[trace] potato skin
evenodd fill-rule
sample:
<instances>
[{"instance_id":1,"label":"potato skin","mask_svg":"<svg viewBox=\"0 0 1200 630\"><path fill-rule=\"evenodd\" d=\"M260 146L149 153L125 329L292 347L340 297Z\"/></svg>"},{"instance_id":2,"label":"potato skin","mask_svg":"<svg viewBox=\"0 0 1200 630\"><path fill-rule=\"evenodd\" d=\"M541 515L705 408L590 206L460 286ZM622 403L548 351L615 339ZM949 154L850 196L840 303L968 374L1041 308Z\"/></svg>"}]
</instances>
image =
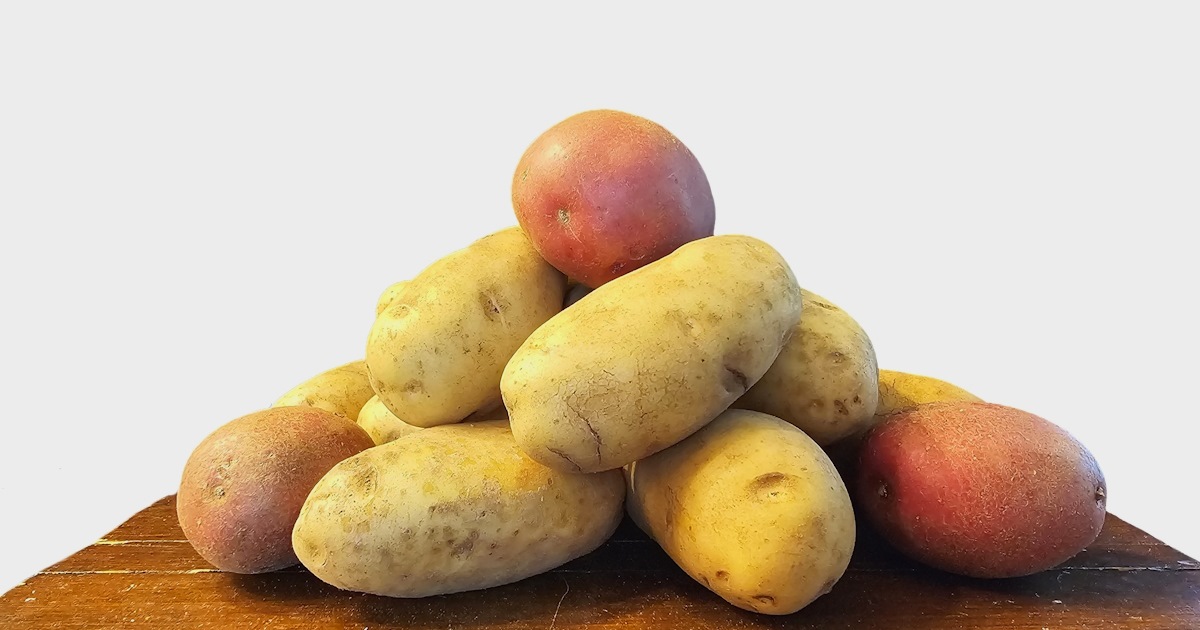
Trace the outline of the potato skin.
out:
<instances>
[{"instance_id":1,"label":"potato skin","mask_svg":"<svg viewBox=\"0 0 1200 630\"><path fill-rule=\"evenodd\" d=\"M824 447L845 479L855 479L858 458L862 443L869 429L880 422L887 416L900 411L911 409L921 404L945 401L981 401L978 397L952 384L932 377L881 369L878 376L878 403L873 422L864 425L862 431Z\"/></svg>"},{"instance_id":2,"label":"potato skin","mask_svg":"<svg viewBox=\"0 0 1200 630\"><path fill-rule=\"evenodd\" d=\"M357 419L357 424L369 434L376 445L381 445L422 429L423 428L411 425L398 418L375 396L370 399L363 407Z\"/></svg>"},{"instance_id":3,"label":"potato skin","mask_svg":"<svg viewBox=\"0 0 1200 630\"><path fill-rule=\"evenodd\" d=\"M855 490L857 502L868 520L900 551L921 562L949 572L981 578L1018 577L1049 569L1069 559L1095 540L1104 521L1107 489L1103 475L1091 453L1063 429L1036 415L1005 406L981 402L951 401L925 404L891 415L867 435L860 457Z\"/></svg>"},{"instance_id":4,"label":"potato skin","mask_svg":"<svg viewBox=\"0 0 1200 630\"><path fill-rule=\"evenodd\" d=\"M522 450L537 462L565 472L596 472L620 467L680 441L716 417L760 378L776 357L800 315L800 293L793 274L781 256L767 244L748 236L711 236L685 245L667 257L600 287L545 324L529 337L507 365L500 385L514 435Z\"/></svg>"},{"instance_id":5,"label":"potato skin","mask_svg":"<svg viewBox=\"0 0 1200 630\"><path fill-rule=\"evenodd\" d=\"M377 301L376 310L376 317L385 310L408 283L406 279L388 286L380 295Z\"/></svg>"},{"instance_id":6,"label":"potato skin","mask_svg":"<svg viewBox=\"0 0 1200 630\"><path fill-rule=\"evenodd\" d=\"M365 362L358 360L330 369L307 380L286 393L273 403L271 407L308 406L322 409L353 421L367 401L374 395L369 380Z\"/></svg>"},{"instance_id":7,"label":"potato skin","mask_svg":"<svg viewBox=\"0 0 1200 630\"><path fill-rule=\"evenodd\" d=\"M610 536L621 519L625 485L619 471L590 475L560 474L522 456L503 420L433 427L369 450L342 462L326 475L308 497L293 532L293 544L302 563L320 579L339 588L387 596L413 598L486 588L512 582L543 572L595 549Z\"/></svg>"},{"instance_id":8,"label":"potato skin","mask_svg":"<svg viewBox=\"0 0 1200 630\"><path fill-rule=\"evenodd\" d=\"M802 314L793 334L770 369L734 406L774 415L798 427L823 447L864 432L873 425L879 395L877 363L873 346L865 331L848 313L823 297L806 290L801 290Z\"/></svg>"},{"instance_id":9,"label":"potato skin","mask_svg":"<svg viewBox=\"0 0 1200 630\"><path fill-rule=\"evenodd\" d=\"M981 398L955 385L932 377L890 370L880 370L878 382L879 390L879 403L876 415L883 416L912 408L921 404L946 401L967 401L980 402Z\"/></svg>"},{"instance_id":10,"label":"potato skin","mask_svg":"<svg viewBox=\"0 0 1200 630\"><path fill-rule=\"evenodd\" d=\"M177 495L177 516L185 536L203 558L221 570L244 574L268 572L296 564L290 534L304 500L320 478L338 462L374 445L368 435L351 421L316 407L294 406L272 408L243 416L220 427L197 446L186 463Z\"/></svg>"},{"instance_id":11,"label":"potato skin","mask_svg":"<svg viewBox=\"0 0 1200 630\"><path fill-rule=\"evenodd\" d=\"M847 568L857 535L849 495L834 467L819 446L798 429L778 418L752 411L731 409L681 443L629 466L627 507L631 517L692 577L734 605L755 612L780 615L795 612L829 591Z\"/></svg>"},{"instance_id":12,"label":"potato skin","mask_svg":"<svg viewBox=\"0 0 1200 630\"><path fill-rule=\"evenodd\" d=\"M592 110L573 115L545 131L524 152L515 170L512 188L512 202L518 221L541 254L559 269L592 288L661 258L687 242L713 235L716 208L707 178L695 155L665 128L647 119L614 110Z\"/></svg>"},{"instance_id":13,"label":"potato skin","mask_svg":"<svg viewBox=\"0 0 1200 630\"><path fill-rule=\"evenodd\" d=\"M562 309L566 278L540 257L520 229L513 227L483 238L439 260L412 279L376 319L367 341L366 362L375 393L391 412L413 426L428 427L459 422L474 413L500 405L499 380L507 362L532 331Z\"/></svg>"}]
</instances>

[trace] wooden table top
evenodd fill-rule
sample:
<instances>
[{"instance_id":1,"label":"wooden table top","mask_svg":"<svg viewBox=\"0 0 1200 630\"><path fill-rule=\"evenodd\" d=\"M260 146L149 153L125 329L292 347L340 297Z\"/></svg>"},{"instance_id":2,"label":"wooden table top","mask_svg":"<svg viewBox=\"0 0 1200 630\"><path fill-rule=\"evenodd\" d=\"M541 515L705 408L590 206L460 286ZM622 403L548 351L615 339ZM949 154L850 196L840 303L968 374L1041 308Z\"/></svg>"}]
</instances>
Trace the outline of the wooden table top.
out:
<instances>
[{"instance_id":1,"label":"wooden table top","mask_svg":"<svg viewBox=\"0 0 1200 630\"><path fill-rule=\"evenodd\" d=\"M862 530L849 571L831 592L797 614L775 617L746 612L731 606L689 578L627 519L611 540L595 552L548 573L506 586L462 594L407 600L344 592L323 584L299 567L270 574L244 576L217 571L198 556L184 539L175 517L173 496L149 506L101 540L45 570L0 597L0 628L372 628L619 628L623 630L642 628L881 628L894 629L993 628L1016 629L1107 628L1200 629L1200 564L1110 514L1100 538L1087 550L1058 569L1026 578L986 581L952 576L923 568L899 556L868 531Z\"/></svg>"}]
</instances>

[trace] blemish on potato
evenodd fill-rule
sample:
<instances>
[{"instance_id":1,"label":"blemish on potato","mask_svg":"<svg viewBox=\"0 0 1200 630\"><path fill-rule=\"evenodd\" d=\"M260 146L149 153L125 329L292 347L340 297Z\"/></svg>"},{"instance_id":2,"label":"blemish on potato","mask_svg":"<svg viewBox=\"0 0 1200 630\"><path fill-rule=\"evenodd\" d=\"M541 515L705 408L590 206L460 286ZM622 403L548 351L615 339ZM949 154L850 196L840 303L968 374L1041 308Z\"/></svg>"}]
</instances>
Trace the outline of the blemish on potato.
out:
<instances>
[{"instance_id":1,"label":"blemish on potato","mask_svg":"<svg viewBox=\"0 0 1200 630\"><path fill-rule=\"evenodd\" d=\"M774 597L769 595L762 594L753 596L753 599L761 603L769 605L773 605L775 601Z\"/></svg>"},{"instance_id":2,"label":"blemish on potato","mask_svg":"<svg viewBox=\"0 0 1200 630\"><path fill-rule=\"evenodd\" d=\"M565 461L573 467L577 471L582 471L582 468L572 459L562 451L558 449L552 448L548 448L547 450Z\"/></svg>"},{"instance_id":3,"label":"blemish on potato","mask_svg":"<svg viewBox=\"0 0 1200 630\"><path fill-rule=\"evenodd\" d=\"M473 550L475 543L479 538L479 530L471 530L465 539L457 543L452 540L447 542L451 544L450 551L452 557L459 558L469 554Z\"/></svg>"},{"instance_id":4,"label":"blemish on potato","mask_svg":"<svg viewBox=\"0 0 1200 630\"><path fill-rule=\"evenodd\" d=\"M729 392L736 392L739 394L744 393L748 388L749 380L746 374L742 371L730 365L726 364L724 367L723 387Z\"/></svg>"},{"instance_id":5,"label":"blemish on potato","mask_svg":"<svg viewBox=\"0 0 1200 630\"><path fill-rule=\"evenodd\" d=\"M715 574L716 578L720 580L727 580L729 577L729 573L724 570L718 570Z\"/></svg>"}]
</instances>

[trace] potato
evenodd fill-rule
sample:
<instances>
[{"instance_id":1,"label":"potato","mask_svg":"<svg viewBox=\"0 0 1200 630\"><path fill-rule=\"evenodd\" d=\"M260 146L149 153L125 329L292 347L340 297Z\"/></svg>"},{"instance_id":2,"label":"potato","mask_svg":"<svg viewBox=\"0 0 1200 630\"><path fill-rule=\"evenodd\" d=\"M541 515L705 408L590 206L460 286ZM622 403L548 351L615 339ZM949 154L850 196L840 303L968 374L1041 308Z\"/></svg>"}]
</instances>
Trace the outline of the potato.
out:
<instances>
[{"instance_id":1,"label":"potato","mask_svg":"<svg viewBox=\"0 0 1200 630\"><path fill-rule=\"evenodd\" d=\"M793 334L770 369L744 396L734 403L734 407L758 411L779 417L798 427L823 447L867 430L873 424L878 398L878 369L874 350L868 335L849 314L821 296L802 289L801 294L802 314Z\"/></svg>"},{"instance_id":2,"label":"potato","mask_svg":"<svg viewBox=\"0 0 1200 630\"><path fill-rule=\"evenodd\" d=\"M426 429L362 453L339 464L324 477L308 497L294 529L293 544L301 562L318 578L341 589L398 597L420 597L486 588L517 581L548 570L599 547L613 532L621 518L625 484L619 471L590 475L563 474L542 466L522 455L503 421L451 425Z\"/></svg>"},{"instance_id":3,"label":"potato","mask_svg":"<svg viewBox=\"0 0 1200 630\"><path fill-rule=\"evenodd\" d=\"M825 453L810 437L781 419L749 410L729 410L686 440L628 467L628 511L635 522L653 538L686 573L735 606L760 613L783 614L793 613L829 591L845 572L852 554L856 533L854 515L847 490Z\"/></svg>"},{"instance_id":4,"label":"potato","mask_svg":"<svg viewBox=\"0 0 1200 630\"><path fill-rule=\"evenodd\" d=\"M1105 519L1107 489L1103 475L1091 453L1063 429L1036 415L1005 406L980 402L951 401L925 404L891 415L868 434L862 449L855 487L857 502L865 516L897 549L917 560L943 570L964 575L987 578L1023 576L1049 569L1069 559L1095 540Z\"/></svg>"},{"instance_id":5,"label":"potato","mask_svg":"<svg viewBox=\"0 0 1200 630\"><path fill-rule=\"evenodd\" d=\"M620 111L596 110L573 115L541 134L522 155L512 179L512 202L518 221L545 259L570 276L593 288L670 254L682 244L714 234L715 206L708 180L695 155L671 133L652 121Z\"/></svg>"},{"instance_id":6,"label":"potato","mask_svg":"<svg viewBox=\"0 0 1200 630\"><path fill-rule=\"evenodd\" d=\"M690 243L663 259L601 287L539 328L518 350L504 371L501 388L516 440L524 452L538 462L564 472L595 472L617 468L674 444L712 420L758 380L775 359L800 315L800 292L792 272L780 255L766 243L747 236L716 236Z\"/></svg>"},{"instance_id":7,"label":"potato","mask_svg":"<svg viewBox=\"0 0 1200 630\"><path fill-rule=\"evenodd\" d=\"M398 418L375 396L370 399L363 407L357 419L357 424L368 433L376 445L381 445L422 429L423 428L411 425Z\"/></svg>"},{"instance_id":8,"label":"potato","mask_svg":"<svg viewBox=\"0 0 1200 630\"><path fill-rule=\"evenodd\" d=\"M266 409L233 420L206 437L187 459L177 496L177 516L184 535L202 557L219 569L236 573L259 573L283 568L298 562L291 545L291 531L305 499L318 480L338 462L374 445L368 435L349 420L315 407L294 406Z\"/></svg>"},{"instance_id":9,"label":"potato","mask_svg":"<svg viewBox=\"0 0 1200 630\"><path fill-rule=\"evenodd\" d=\"M947 401L969 401L980 402L980 398L953 384L931 377L890 370L879 370L879 403L876 413L880 417L912 408L924 403Z\"/></svg>"},{"instance_id":10,"label":"potato","mask_svg":"<svg viewBox=\"0 0 1200 630\"><path fill-rule=\"evenodd\" d=\"M408 280L402 280L391 285L386 288L379 297L377 301L376 312L376 316L382 313L386 308L396 297L404 287L408 284Z\"/></svg>"},{"instance_id":11,"label":"potato","mask_svg":"<svg viewBox=\"0 0 1200 630\"><path fill-rule=\"evenodd\" d=\"M544 261L517 227L494 233L437 261L414 278L376 319L369 336L365 358L375 393L391 412L413 426L426 427L459 422L473 413L500 406L499 382L505 365L529 334L563 308L565 277Z\"/></svg>"},{"instance_id":12,"label":"potato","mask_svg":"<svg viewBox=\"0 0 1200 630\"><path fill-rule=\"evenodd\" d=\"M290 390L273 403L271 407L306 406L319 408L354 421L365 404L374 394L369 381L365 362L360 360L337 367L317 375Z\"/></svg>"},{"instance_id":13,"label":"potato","mask_svg":"<svg viewBox=\"0 0 1200 630\"><path fill-rule=\"evenodd\" d=\"M887 416L898 411L910 409L920 404L950 400L969 401L979 401L979 398L952 384L930 377L889 370L879 370L878 383L878 403L873 422L863 427L862 431L825 447L827 452L843 475L843 479L853 479L856 475L857 462L862 442L868 430Z\"/></svg>"}]
</instances>

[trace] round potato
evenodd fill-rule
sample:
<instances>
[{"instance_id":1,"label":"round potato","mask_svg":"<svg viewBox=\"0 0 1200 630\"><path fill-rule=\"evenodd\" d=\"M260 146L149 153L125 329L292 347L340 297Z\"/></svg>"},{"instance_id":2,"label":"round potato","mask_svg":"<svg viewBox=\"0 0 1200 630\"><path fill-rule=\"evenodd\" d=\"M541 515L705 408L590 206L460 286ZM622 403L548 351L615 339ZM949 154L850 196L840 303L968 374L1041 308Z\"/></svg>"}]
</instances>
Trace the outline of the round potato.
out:
<instances>
[{"instance_id":1,"label":"round potato","mask_svg":"<svg viewBox=\"0 0 1200 630\"><path fill-rule=\"evenodd\" d=\"M374 395L369 379L365 362L360 360L345 364L321 373L302 383L286 393L273 403L271 407L308 406L325 410L354 422L365 403Z\"/></svg>"},{"instance_id":2,"label":"round potato","mask_svg":"<svg viewBox=\"0 0 1200 630\"><path fill-rule=\"evenodd\" d=\"M540 253L554 266L592 288L668 255L686 242L713 235L716 209L709 183L699 161L677 137L655 122L625 112L610 110L593 110L575 114L542 133L522 155L512 180L512 203L516 217Z\"/></svg>"},{"instance_id":3,"label":"round potato","mask_svg":"<svg viewBox=\"0 0 1200 630\"><path fill-rule=\"evenodd\" d=\"M595 549L612 534L621 518L625 484L619 471L588 475L558 473L531 460L520 453L507 426L499 421L432 427L364 452L339 464L312 490L293 531L293 544L301 562L318 578L341 589L398 597L420 597L486 588L513 582L548 570Z\"/></svg>"},{"instance_id":4,"label":"round potato","mask_svg":"<svg viewBox=\"0 0 1200 630\"><path fill-rule=\"evenodd\" d=\"M595 472L617 468L676 443L709 422L754 384L769 368L800 317L800 292L788 263L768 244L748 236L714 236L689 243L666 257L605 284L546 323L529 337L505 368L501 388L516 440L527 455L545 465L565 472Z\"/></svg>"},{"instance_id":5,"label":"round potato","mask_svg":"<svg viewBox=\"0 0 1200 630\"><path fill-rule=\"evenodd\" d=\"M628 466L628 509L631 516L689 575L735 606L756 612L779 615L793 613L829 591L845 572L855 544L855 520L847 490L824 451L799 429L777 418L749 410L729 410L681 443Z\"/></svg>"},{"instance_id":6,"label":"round potato","mask_svg":"<svg viewBox=\"0 0 1200 630\"><path fill-rule=\"evenodd\" d=\"M500 405L499 383L505 365L531 332L563 308L566 278L539 256L523 233L516 227L495 233L437 261L409 282L376 319L367 342L366 361L374 391L391 412L413 426L428 427L459 422L473 413Z\"/></svg>"},{"instance_id":7,"label":"round potato","mask_svg":"<svg viewBox=\"0 0 1200 630\"><path fill-rule=\"evenodd\" d=\"M314 407L295 406L273 408L253 413L229 422L205 438L192 453L185 466L177 496L177 516L184 535L202 557L219 569L236 573L259 573L283 568L298 562L291 545L291 531L305 499L318 480L337 463L374 445L367 433L345 418Z\"/></svg>"},{"instance_id":8,"label":"round potato","mask_svg":"<svg viewBox=\"0 0 1200 630\"><path fill-rule=\"evenodd\" d=\"M877 363L872 343L865 332L848 313L819 295L801 290L802 314L793 334L767 373L733 407L763 412L784 419L802 430L823 447L867 430L873 425L879 395Z\"/></svg>"}]
</instances>

